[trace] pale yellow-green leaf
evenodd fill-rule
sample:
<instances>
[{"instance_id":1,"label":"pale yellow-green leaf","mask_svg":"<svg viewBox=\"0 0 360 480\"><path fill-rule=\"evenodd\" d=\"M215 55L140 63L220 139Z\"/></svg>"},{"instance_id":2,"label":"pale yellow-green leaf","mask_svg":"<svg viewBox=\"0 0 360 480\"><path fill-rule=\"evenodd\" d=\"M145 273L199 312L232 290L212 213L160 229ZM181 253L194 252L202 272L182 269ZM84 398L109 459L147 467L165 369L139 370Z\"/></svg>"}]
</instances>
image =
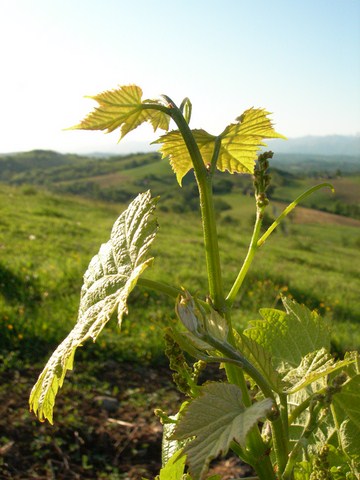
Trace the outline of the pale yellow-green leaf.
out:
<instances>
[{"instance_id":1,"label":"pale yellow-green leaf","mask_svg":"<svg viewBox=\"0 0 360 480\"><path fill-rule=\"evenodd\" d=\"M325 348L309 353L305 356L298 367L289 371L283 379L283 382L289 385L285 392L289 394L292 394L326 376L355 362L355 358L350 358L337 361L327 352Z\"/></svg>"},{"instance_id":2,"label":"pale yellow-green leaf","mask_svg":"<svg viewBox=\"0 0 360 480\"><path fill-rule=\"evenodd\" d=\"M281 138L286 138L275 131L268 116L270 113L263 109L256 109L252 108L245 111L241 116L237 118L237 122L228 126L220 136L222 140L220 145L222 146L217 165L217 168L222 171L228 170L231 173L253 173L255 160L260 147L266 146L262 139Z\"/></svg>"},{"instance_id":3,"label":"pale yellow-green leaf","mask_svg":"<svg viewBox=\"0 0 360 480\"><path fill-rule=\"evenodd\" d=\"M197 144L205 165L210 165L212 160L216 139L221 138L221 145L217 163L217 168L222 171L228 170L231 173L253 173L256 158L258 152L261 147L266 145L262 140L266 138L286 138L274 130L270 119L268 118L269 112L262 109L248 109L241 116L237 118L237 123L231 124L227 127L219 137L212 135L201 129L191 130ZM164 158L169 157L171 165L176 175L178 181L181 186L182 179L192 167L192 161L186 145L179 131L172 131L161 136L155 143L162 144L160 150Z\"/></svg>"},{"instance_id":4,"label":"pale yellow-green leaf","mask_svg":"<svg viewBox=\"0 0 360 480\"><path fill-rule=\"evenodd\" d=\"M287 312L274 309L261 309L260 312L264 320L255 321L250 323L251 328L248 329L243 333L261 345L264 349L270 353L274 367L279 371L286 371L299 366L302 360L306 355L322 348L330 350L330 335L325 323L315 311L310 311L306 306L297 304L296 302L289 299L283 298L283 302Z\"/></svg>"},{"instance_id":5,"label":"pale yellow-green leaf","mask_svg":"<svg viewBox=\"0 0 360 480\"><path fill-rule=\"evenodd\" d=\"M151 198L150 192L138 195L125 212L123 212L114 224L109 241L101 246L98 254L92 259L84 276L84 282L81 293L79 312L77 322L73 329L52 355L32 390L29 401L30 407L42 422L47 419L52 423L54 402L57 392L63 383L66 371L72 369L75 350L91 337L94 342L101 331L116 311L120 327L123 315L127 313L127 299L142 272L151 264L152 260L146 256L157 231L157 222L153 215L156 199Z\"/></svg>"},{"instance_id":6,"label":"pale yellow-green leaf","mask_svg":"<svg viewBox=\"0 0 360 480\"><path fill-rule=\"evenodd\" d=\"M357 459L359 471L360 469L360 375L357 375L344 385L344 386L339 393L335 394L333 398L333 406L332 413L337 425L340 425L340 441L345 452L350 456Z\"/></svg>"},{"instance_id":7,"label":"pale yellow-green leaf","mask_svg":"<svg viewBox=\"0 0 360 480\"><path fill-rule=\"evenodd\" d=\"M182 480L185 467L186 458L183 454L181 450L178 450L168 461L165 466L161 469L158 477L155 478L158 480Z\"/></svg>"},{"instance_id":8,"label":"pale yellow-green leaf","mask_svg":"<svg viewBox=\"0 0 360 480\"><path fill-rule=\"evenodd\" d=\"M154 131L158 128L168 131L170 118L164 109L165 107L159 101L153 100L142 100L142 92L141 88L135 85L129 85L127 86L122 86L117 89L103 92L95 96L90 97L98 103L98 107L76 126L73 128L88 130L105 130L110 133L120 127L120 139L143 123L148 121L152 126Z\"/></svg>"},{"instance_id":9,"label":"pale yellow-green leaf","mask_svg":"<svg viewBox=\"0 0 360 480\"><path fill-rule=\"evenodd\" d=\"M192 169L192 161L186 145L180 131L176 130L163 135L153 143L156 144L163 144L160 148L163 158L169 158L173 170L176 175L177 180L180 185L182 184L182 178ZM205 164L210 163L214 147L216 137L207 133L206 131L194 129L192 133L196 141Z\"/></svg>"}]
</instances>

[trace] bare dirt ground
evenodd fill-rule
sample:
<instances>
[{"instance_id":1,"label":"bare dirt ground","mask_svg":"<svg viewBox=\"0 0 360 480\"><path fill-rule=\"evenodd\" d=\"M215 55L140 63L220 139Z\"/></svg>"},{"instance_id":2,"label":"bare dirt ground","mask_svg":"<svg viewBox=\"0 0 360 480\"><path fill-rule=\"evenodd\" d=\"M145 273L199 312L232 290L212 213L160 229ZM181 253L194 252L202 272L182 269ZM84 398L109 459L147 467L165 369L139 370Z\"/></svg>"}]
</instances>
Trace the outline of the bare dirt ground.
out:
<instances>
[{"instance_id":1,"label":"bare dirt ground","mask_svg":"<svg viewBox=\"0 0 360 480\"><path fill-rule=\"evenodd\" d=\"M28 394L40 370L33 368L20 368L6 371L1 374L0 395L0 480L76 480L80 479L137 480L155 478L161 466L160 454L162 433L162 427L153 412L154 408L160 407L169 414L175 413L183 400L172 384L170 371L165 367L147 368L142 366L107 362L90 368L83 365L78 366L66 381L55 407L54 426L39 422L28 410ZM223 480L243 477L251 473L249 467L242 465L237 459L230 456L213 467L212 473L221 473Z\"/></svg>"}]
</instances>

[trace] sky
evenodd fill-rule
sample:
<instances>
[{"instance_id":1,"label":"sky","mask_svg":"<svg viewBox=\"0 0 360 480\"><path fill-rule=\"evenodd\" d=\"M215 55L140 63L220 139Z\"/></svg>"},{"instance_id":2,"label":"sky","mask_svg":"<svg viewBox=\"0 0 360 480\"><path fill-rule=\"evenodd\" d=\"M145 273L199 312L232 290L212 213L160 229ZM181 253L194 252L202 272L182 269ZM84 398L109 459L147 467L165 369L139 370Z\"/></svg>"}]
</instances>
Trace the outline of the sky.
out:
<instances>
[{"instance_id":1,"label":"sky","mask_svg":"<svg viewBox=\"0 0 360 480\"><path fill-rule=\"evenodd\" d=\"M261 107L271 111L276 130L290 138L308 135L360 135L360 0L75 0L0 0L0 96L0 153L41 149L78 153L107 152L132 153L157 138L150 126L144 125L118 143L118 133L108 134L65 129L76 124L97 105L87 97L121 85L136 84L143 88L144 98L157 98L162 94L169 95L178 105L186 95L193 104L191 128L203 128L211 134L218 134L248 107Z\"/></svg>"}]
</instances>

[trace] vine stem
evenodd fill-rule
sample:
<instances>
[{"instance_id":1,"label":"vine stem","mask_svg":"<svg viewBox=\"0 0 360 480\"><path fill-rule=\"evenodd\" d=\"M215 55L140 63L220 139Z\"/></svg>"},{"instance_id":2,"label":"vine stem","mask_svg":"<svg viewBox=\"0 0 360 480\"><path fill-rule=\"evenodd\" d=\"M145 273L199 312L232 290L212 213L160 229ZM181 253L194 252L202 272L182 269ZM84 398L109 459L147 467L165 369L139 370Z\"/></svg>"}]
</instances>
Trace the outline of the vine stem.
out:
<instances>
[{"instance_id":1,"label":"vine stem","mask_svg":"<svg viewBox=\"0 0 360 480\"><path fill-rule=\"evenodd\" d=\"M223 288L219 249L212 186L212 178L220 148L220 139L217 139L209 170L206 168L198 146L188 124L180 111L168 97L167 99L172 108L168 111L182 134L193 164L199 191L201 215L203 228L206 262L208 275L209 291L215 310L225 315L230 332L232 332L231 318L226 305ZM249 434L249 453L252 459L251 463L255 469L260 479L269 480L276 479L270 459L266 454L266 447L257 428L255 426ZM242 370L233 365L228 365L226 371L230 382L235 381L239 385L244 396L244 403L249 403L250 399L245 380Z\"/></svg>"},{"instance_id":2,"label":"vine stem","mask_svg":"<svg viewBox=\"0 0 360 480\"><path fill-rule=\"evenodd\" d=\"M239 273L226 299L227 308L231 307L240 288L243 282L250 267L258 247L258 239L260 235L262 222L263 214L265 207L257 207L256 215L256 219L253 232L248 251L243 264Z\"/></svg>"},{"instance_id":3,"label":"vine stem","mask_svg":"<svg viewBox=\"0 0 360 480\"><path fill-rule=\"evenodd\" d=\"M225 316L230 332L232 332L231 318L229 310L225 300L223 285L214 205L212 187L212 177L215 170L218 155L220 151L220 138L216 138L214 153L208 170L205 165L196 141L181 111L170 98L164 96L168 103L168 113L177 125L187 147L194 169L199 191L200 203L208 279L210 297L216 310ZM254 427L248 434L248 446L249 456L252 460L251 464L255 469L261 480L275 480L276 477L269 457L266 453L266 446L262 439L258 428ZM244 404L251 402L242 370L233 365L229 365L226 370L230 382L234 381L241 389L244 395Z\"/></svg>"},{"instance_id":4,"label":"vine stem","mask_svg":"<svg viewBox=\"0 0 360 480\"><path fill-rule=\"evenodd\" d=\"M165 294L175 299L181 294L184 292L179 288L174 287L164 283L140 277L137 281L137 285L140 286L154 290Z\"/></svg>"},{"instance_id":5,"label":"vine stem","mask_svg":"<svg viewBox=\"0 0 360 480\"><path fill-rule=\"evenodd\" d=\"M169 113L177 125L186 145L192 161L198 186L199 191L201 215L203 228L204 242L208 276L209 292L215 309L223 314L225 310L225 306L222 277L215 213L212 191L212 172L208 171L205 165L198 146L188 124L179 108L175 106L171 99L166 98L170 101L172 108L169 109ZM219 154L219 149L218 144L215 153L215 157ZM217 158L213 157L212 164L216 163Z\"/></svg>"},{"instance_id":6,"label":"vine stem","mask_svg":"<svg viewBox=\"0 0 360 480\"><path fill-rule=\"evenodd\" d=\"M328 183L323 183L315 186L309 189L296 198L292 203L288 205L267 230L262 237L258 240L257 245L259 247L263 245L267 239L275 229L288 214L303 200L319 189L326 187L329 187L334 193L334 188L332 184Z\"/></svg>"},{"instance_id":7,"label":"vine stem","mask_svg":"<svg viewBox=\"0 0 360 480\"><path fill-rule=\"evenodd\" d=\"M292 203L288 205L280 215L260 238L260 234L263 214L265 207L257 207L256 219L252 236L247 254L241 269L226 299L227 307L231 307L244 280L258 248L260 248L275 229L288 214L303 200L319 189L326 187L330 187L333 192L335 188L329 183L321 183L309 189L295 199Z\"/></svg>"}]
</instances>

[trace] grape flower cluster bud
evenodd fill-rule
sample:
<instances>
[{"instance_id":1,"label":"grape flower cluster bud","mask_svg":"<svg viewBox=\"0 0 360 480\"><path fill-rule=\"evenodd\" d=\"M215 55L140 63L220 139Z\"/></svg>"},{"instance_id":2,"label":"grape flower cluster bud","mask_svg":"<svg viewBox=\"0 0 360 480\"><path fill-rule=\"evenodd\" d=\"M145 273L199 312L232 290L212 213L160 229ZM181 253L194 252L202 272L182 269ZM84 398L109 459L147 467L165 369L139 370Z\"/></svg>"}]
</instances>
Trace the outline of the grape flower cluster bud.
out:
<instances>
[{"instance_id":1,"label":"grape flower cluster bud","mask_svg":"<svg viewBox=\"0 0 360 480\"><path fill-rule=\"evenodd\" d=\"M255 194L257 205L260 208L264 207L268 205L269 201L267 197L266 192L270 184L271 176L266 172L269 167L269 158L273 158L273 152L269 151L270 152L265 152L259 155L257 163L255 166L253 177L253 181L255 190Z\"/></svg>"}]
</instances>

